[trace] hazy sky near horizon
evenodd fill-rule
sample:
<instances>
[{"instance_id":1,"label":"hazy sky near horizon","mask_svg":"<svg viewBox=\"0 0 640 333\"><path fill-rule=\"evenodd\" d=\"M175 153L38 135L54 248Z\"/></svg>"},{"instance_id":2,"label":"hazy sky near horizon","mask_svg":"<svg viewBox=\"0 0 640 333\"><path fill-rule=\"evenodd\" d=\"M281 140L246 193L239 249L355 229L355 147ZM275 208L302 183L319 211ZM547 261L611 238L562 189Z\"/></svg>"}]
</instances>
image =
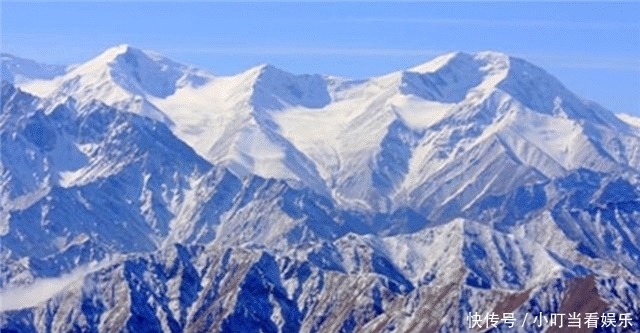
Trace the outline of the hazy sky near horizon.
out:
<instances>
[{"instance_id":1,"label":"hazy sky near horizon","mask_svg":"<svg viewBox=\"0 0 640 333\"><path fill-rule=\"evenodd\" d=\"M499 2L495 3L337 2L226 3L202 1L196 2L33 2L3 1L0 10L1 50L5 52L46 63L71 64L86 61L108 47L124 43L159 52L180 62L191 64L221 75L234 74L262 63L269 63L294 73L321 73L357 78L365 78L415 66L445 52L495 50L524 58L544 68L564 82L569 89L614 111L640 115L640 3L541 3Z\"/></svg>"}]
</instances>

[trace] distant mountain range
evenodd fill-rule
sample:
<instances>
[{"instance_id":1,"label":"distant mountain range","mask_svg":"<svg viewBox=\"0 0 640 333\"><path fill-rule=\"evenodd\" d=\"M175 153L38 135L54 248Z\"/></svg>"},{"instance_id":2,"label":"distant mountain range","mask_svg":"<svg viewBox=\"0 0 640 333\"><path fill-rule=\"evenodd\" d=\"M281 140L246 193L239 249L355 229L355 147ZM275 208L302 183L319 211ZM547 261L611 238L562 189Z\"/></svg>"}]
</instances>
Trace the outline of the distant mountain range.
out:
<instances>
[{"instance_id":1,"label":"distant mountain range","mask_svg":"<svg viewBox=\"0 0 640 333\"><path fill-rule=\"evenodd\" d=\"M110 49L85 63L68 67L47 65L3 54L0 126L0 257L0 326L3 332L213 332L447 332L470 331L469 313L512 313L525 326L508 329L503 321L495 331L544 332L531 318L541 313L590 312L627 314L635 328L640 327L640 118L615 113L574 94L553 76L525 60L494 52L446 54L412 68L360 81L325 75L295 75L266 64L233 76L218 76L124 44Z\"/></svg>"}]
</instances>

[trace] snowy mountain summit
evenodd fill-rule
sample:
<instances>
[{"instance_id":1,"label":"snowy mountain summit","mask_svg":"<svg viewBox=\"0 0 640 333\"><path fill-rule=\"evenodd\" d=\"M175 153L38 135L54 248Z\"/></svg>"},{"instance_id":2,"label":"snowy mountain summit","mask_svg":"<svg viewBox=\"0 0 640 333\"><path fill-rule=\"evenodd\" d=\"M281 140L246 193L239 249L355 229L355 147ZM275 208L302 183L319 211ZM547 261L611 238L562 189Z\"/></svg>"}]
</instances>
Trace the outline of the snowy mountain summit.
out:
<instances>
[{"instance_id":1,"label":"snowy mountain summit","mask_svg":"<svg viewBox=\"0 0 640 333\"><path fill-rule=\"evenodd\" d=\"M67 77L78 77L85 80L78 85L85 85L113 83L132 93L149 95L162 98L173 94L178 87L188 84L198 86L205 82L208 74L172 61L152 52L143 51L124 44L106 51L92 60L75 68Z\"/></svg>"},{"instance_id":2,"label":"snowy mountain summit","mask_svg":"<svg viewBox=\"0 0 640 333\"><path fill-rule=\"evenodd\" d=\"M575 94L546 71L522 59L496 52L450 53L411 68L362 80L315 74L293 74L270 65L260 65L233 76L219 76L128 45L118 45L83 63L67 67L52 66L3 54L0 124L0 258L0 327L8 332L83 331L116 332L284 331L289 332L472 332L468 314L512 313L518 321L516 332L544 332L531 318L541 314L580 312L616 313L640 328L640 128L632 116L620 116ZM507 330L507 323L499 322L494 329Z\"/></svg>"},{"instance_id":3,"label":"snowy mountain summit","mask_svg":"<svg viewBox=\"0 0 640 333\"><path fill-rule=\"evenodd\" d=\"M24 82L40 79L49 80L64 73L66 69L66 66L48 65L38 63L34 61L16 57L12 55L0 52L2 80L18 84Z\"/></svg>"}]
</instances>

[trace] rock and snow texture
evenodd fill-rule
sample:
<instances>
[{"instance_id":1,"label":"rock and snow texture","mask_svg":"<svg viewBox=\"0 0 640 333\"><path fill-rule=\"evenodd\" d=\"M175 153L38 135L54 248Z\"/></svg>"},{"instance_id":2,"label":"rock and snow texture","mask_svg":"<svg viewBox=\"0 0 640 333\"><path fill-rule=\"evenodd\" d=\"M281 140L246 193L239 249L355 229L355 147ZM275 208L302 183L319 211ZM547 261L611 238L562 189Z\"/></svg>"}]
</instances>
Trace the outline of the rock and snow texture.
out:
<instances>
[{"instance_id":1,"label":"rock and snow texture","mask_svg":"<svg viewBox=\"0 0 640 333\"><path fill-rule=\"evenodd\" d=\"M152 52L121 45L108 50L60 77L48 82L39 81L20 86L25 90L58 103L70 97L83 104L95 99L112 106L162 121L180 138L211 163L226 167L239 176L256 175L299 182L352 208L389 211L409 202L419 210L447 214L433 208L433 201L444 207L443 202L457 209L470 205L484 193L501 194L517 184L499 185L494 182L499 167L513 169L523 180L531 177L552 178L584 165L606 173L621 167L640 169L640 139L631 117L620 119L601 107L576 96L543 70L520 59L493 52L447 54L419 66L380 77L357 81L321 75L294 75L269 65L261 65L234 76L217 77L194 68L176 63ZM472 179L474 184L464 184L453 179Z\"/></svg>"},{"instance_id":2,"label":"rock and snow texture","mask_svg":"<svg viewBox=\"0 0 640 333\"><path fill-rule=\"evenodd\" d=\"M15 84L22 84L37 80L50 80L65 73L67 69L66 66L43 64L30 60L17 57L4 53L0 53L1 67L0 71L2 80Z\"/></svg>"},{"instance_id":3,"label":"rock and snow texture","mask_svg":"<svg viewBox=\"0 0 640 333\"><path fill-rule=\"evenodd\" d=\"M521 59L495 52L451 53L406 70L360 81L321 75L295 75L269 65L259 65L235 76L219 76L122 44L85 63L68 68L44 65L4 54L0 120L0 303L2 331L161 331L257 331L352 332L465 331L467 312L514 312L518 318L531 314L594 309L632 314L636 327L640 327L640 130L633 116L618 115L575 95L545 71ZM576 297L583 289L592 293L593 303L580 307ZM19 301L1 301L22 291L29 296ZM532 325L519 328L523 332L541 331Z\"/></svg>"}]
</instances>

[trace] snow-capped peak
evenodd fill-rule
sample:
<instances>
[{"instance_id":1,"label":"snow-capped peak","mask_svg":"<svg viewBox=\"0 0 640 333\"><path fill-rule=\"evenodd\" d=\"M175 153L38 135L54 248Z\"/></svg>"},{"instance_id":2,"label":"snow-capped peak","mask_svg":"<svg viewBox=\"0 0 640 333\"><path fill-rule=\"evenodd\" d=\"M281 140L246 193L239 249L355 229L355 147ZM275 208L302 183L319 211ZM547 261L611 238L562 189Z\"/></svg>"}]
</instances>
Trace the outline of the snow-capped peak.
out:
<instances>
[{"instance_id":1,"label":"snow-capped peak","mask_svg":"<svg viewBox=\"0 0 640 333\"><path fill-rule=\"evenodd\" d=\"M106 50L90 60L80 65L75 67L72 71L74 75L88 75L97 72L108 72L113 67L117 66L120 59L124 57L131 61L136 57L141 58L147 57L146 56L145 52L139 49L134 48L126 44L122 44Z\"/></svg>"},{"instance_id":2,"label":"snow-capped peak","mask_svg":"<svg viewBox=\"0 0 640 333\"><path fill-rule=\"evenodd\" d=\"M0 306L0 330L27 332L84 328L94 331L259 331L462 331L464 314L512 311L521 319L532 312L585 311L564 306L574 304L574 291L583 289L604 305L592 311L615 309L624 313L637 310L640 243L634 224L639 214L640 128L627 126L606 110L574 96L548 73L522 60L496 52L451 53L414 68L363 81L345 81L321 75L296 75L265 64L231 77L204 78L199 87L193 69L147 51L120 44L54 81L53 108L41 113L40 101L1 82L0 135L3 141L0 163L0 238L1 244L0 296L33 295L47 288L45 296ZM175 124L171 128L130 113L166 117ZM592 282L574 290L571 282L587 274ZM96 272L83 273L82 265L102 260Z\"/></svg>"},{"instance_id":3,"label":"snow-capped peak","mask_svg":"<svg viewBox=\"0 0 640 333\"><path fill-rule=\"evenodd\" d=\"M271 64L267 63L262 63L258 65L251 68L244 73L252 73L257 78L260 76L270 72L273 73L280 73L280 75L293 75Z\"/></svg>"},{"instance_id":4,"label":"snow-capped peak","mask_svg":"<svg viewBox=\"0 0 640 333\"><path fill-rule=\"evenodd\" d=\"M268 64L262 64L251 69L246 72L252 79L252 86L253 92L251 98L251 103L255 110L277 110L287 106L302 106L308 108L320 108L327 105L331 100L328 90L327 81L324 76L308 74L297 75L290 73Z\"/></svg>"},{"instance_id":5,"label":"snow-capped peak","mask_svg":"<svg viewBox=\"0 0 640 333\"><path fill-rule=\"evenodd\" d=\"M212 163L226 166L239 175L256 174L262 177L299 180L321 191L342 183L346 185L335 189L335 196L346 202L366 205L378 199L378 193L368 192L373 178L389 178L381 195L397 193L399 199L432 174L427 171L443 168L462 152L493 142L498 134L510 137L515 133L527 136L526 142L553 142L554 151L547 149L543 153L554 157L556 162L545 164L524 153L520 159L542 169L544 174L555 175L562 169L578 165L582 158L566 154L559 142L585 142L579 123L599 123L604 128L626 133L633 130L608 111L575 96L550 74L526 61L497 52L488 51L475 53L453 52L412 68L365 80L349 81L321 75L293 74L269 64L261 64L234 76L214 77L151 52L137 49L127 45L118 45L74 69L54 84L59 103L71 95L81 105L95 99L113 107L160 120L170 125L174 133ZM564 124L552 135L529 129L533 121L545 124L556 122ZM615 161L635 166L638 160L632 151ZM355 175L352 171L367 169L372 165L379 166L380 171ZM394 155L393 150L400 141L407 155ZM563 127L576 125L572 135L564 132ZM386 166L387 162L404 158L400 165ZM387 168L401 171L388 174L382 169Z\"/></svg>"},{"instance_id":6,"label":"snow-capped peak","mask_svg":"<svg viewBox=\"0 0 640 333\"><path fill-rule=\"evenodd\" d=\"M478 105L494 94L498 94L520 104L530 110L539 113L576 120L587 120L608 126L621 127L620 120L601 107L577 96L568 89L555 77L541 68L523 59L499 52L491 51L483 51L475 53L454 52L445 54L425 63L398 73L400 92L405 95L412 95L428 101L444 103L459 103L469 105Z\"/></svg>"},{"instance_id":7,"label":"snow-capped peak","mask_svg":"<svg viewBox=\"0 0 640 333\"><path fill-rule=\"evenodd\" d=\"M475 91L486 97L507 75L509 67L509 57L499 53L487 52L472 54L460 52L452 52L436 58L426 63L413 67L406 71L401 72L400 79L400 90L403 94L416 96L426 100L447 103L457 103L465 100L470 92Z\"/></svg>"},{"instance_id":8,"label":"snow-capped peak","mask_svg":"<svg viewBox=\"0 0 640 333\"><path fill-rule=\"evenodd\" d=\"M141 95L150 95L156 97L163 98L173 94L178 87L181 79L187 79L183 84L200 85L204 84L211 75L188 66L175 62L156 53L135 48L128 45L122 44L107 50L88 62L76 68L69 74L73 77L81 76L100 84L106 80L111 80L129 92Z\"/></svg>"},{"instance_id":9,"label":"snow-capped peak","mask_svg":"<svg viewBox=\"0 0 640 333\"><path fill-rule=\"evenodd\" d=\"M142 51L132 47L126 44L121 44L110 48L104 51L100 54L94 58L89 62L96 62L109 63L115 60L119 56L124 54L128 52L134 52L138 53Z\"/></svg>"},{"instance_id":10,"label":"snow-capped peak","mask_svg":"<svg viewBox=\"0 0 640 333\"><path fill-rule=\"evenodd\" d=\"M492 51L484 51L470 54L458 51L444 54L433 59L427 62L413 67L406 71L420 74L433 73L441 71L450 71L452 70L461 71L465 69L474 69L475 71L492 72L500 70L504 71L509 68L510 56L503 53Z\"/></svg>"},{"instance_id":11,"label":"snow-capped peak","mask_svg":"<svg viewBox=\"0 0 640 333\"><path fill-rule=\"evenodd\" d=\"M123 57L128 57L147 58L147 60L170 63L180 67L186 67L186 66L173 61L154 51L140 49L127 44L120 44L105 50L85 64L89 63L96 64L112 64Z\"/></svg>"},{"instance_id":12,"label":"snow-capped peak","mask_svg":"<svg viewBox=\"0 0 640 333\"><path fill-rule=\"evenodd\" d=\"M92 59L71 69L64 75L49 81L39 81L20 86L25 90L38 96L47 98L52 105L63 102L67 97L71 96L81 104L86 104L93 100L98 100L112 106L171 124L174 123L162 111L155 106L157 100L173 95L180 89L187 87L200 87L213 80L214 76L202 70L173 61L154 52L139 49L123 44L108 49Z\"/></svg>"},{"instance_id":13,"label":"snow-capped peak","mask_svg":"<svg viewBox=\"0 0 640 333\"><path fill-rule=\"evenodd\" d=\"M65 73L67 67L59 65L53 65L40 63L30 60L17 57L7 53L0 53L0 62L3 64L0 71L2 80L15 84L19 84L29 82L35 80L49 80Z\"/></svg>"},{"instance_id":14,"label":"snow-capped peak","mask_svg":"<svg viewBox=\"0 0 640 333\"><path fill-rule=\"evenodd\" d=\"M453 59L457 57L462 55L467 57L467 55L461 52L451 52L439 56L431 60L408 69L408 71L422 74L427 73L432 73L443 67Z\"/></svg>"}]
</instances>

